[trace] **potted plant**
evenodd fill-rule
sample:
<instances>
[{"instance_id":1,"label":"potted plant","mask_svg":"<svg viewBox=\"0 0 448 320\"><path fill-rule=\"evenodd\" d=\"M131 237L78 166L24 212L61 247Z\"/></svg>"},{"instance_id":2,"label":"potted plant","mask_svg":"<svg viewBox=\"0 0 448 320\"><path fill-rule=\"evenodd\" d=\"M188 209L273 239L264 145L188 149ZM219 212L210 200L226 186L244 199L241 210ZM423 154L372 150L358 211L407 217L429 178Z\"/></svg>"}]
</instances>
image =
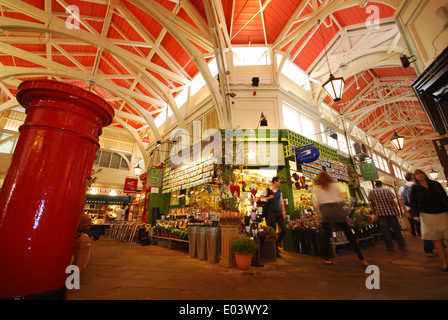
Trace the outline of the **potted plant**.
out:
<instances>
[{"instance_id":1,"label":"potted plant","mask_svg":"<svg viewBox=\"0 0 448 320\"><path fill-rule=\"evenodd\" d=\"M231 248L235 255L236 262L237 266L240 270L248 270L251 265L252 255L257 251L257 245L255 241L249 237L243 236L244 237L237 238L233 240Z\"/></svg>"}]
</instances>

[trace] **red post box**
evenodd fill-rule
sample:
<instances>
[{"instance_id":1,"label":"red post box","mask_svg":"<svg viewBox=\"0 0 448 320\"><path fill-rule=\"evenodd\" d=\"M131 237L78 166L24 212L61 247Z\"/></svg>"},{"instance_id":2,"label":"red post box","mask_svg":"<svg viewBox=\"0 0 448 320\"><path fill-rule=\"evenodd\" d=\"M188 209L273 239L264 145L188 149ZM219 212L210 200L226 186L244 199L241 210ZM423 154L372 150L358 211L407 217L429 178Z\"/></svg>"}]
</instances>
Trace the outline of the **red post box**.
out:
<instances>
[{"instance_id":1,"label":"red post box","mask_svg":"<svg viewBox=\"0 0 448 320\"><path fill-rule=\"evenodd\" d=\"M81 214L86 188L86 179L90 174L102 129L112 123L114 115L114 109L100 97L79 87L58 81L39 80L22 82L18 89L17 99L26 110L26 119L23 125L19 128L20 136L0 194L0 298L12 298L21 299L36 298L40 299L65 298L66 269L70 263L75 236Z\"/></svg>"}]
</instances>

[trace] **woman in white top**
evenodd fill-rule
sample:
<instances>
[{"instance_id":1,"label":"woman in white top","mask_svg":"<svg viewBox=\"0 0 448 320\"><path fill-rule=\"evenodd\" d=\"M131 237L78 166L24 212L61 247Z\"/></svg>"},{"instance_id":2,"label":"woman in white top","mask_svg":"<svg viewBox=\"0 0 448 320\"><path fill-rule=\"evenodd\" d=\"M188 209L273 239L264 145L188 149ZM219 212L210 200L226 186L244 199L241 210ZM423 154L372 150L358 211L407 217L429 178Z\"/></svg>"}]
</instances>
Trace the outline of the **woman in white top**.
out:
<instances>
[{"instance_id":1,"label":"woman in white top","mask_svg":"<svg viewBox=\"0 0 448 320\"><path fill-rule=\"evenodd\" d=\"M343 208L343 200L337 185L325 170L319 173L319 174L314 184L314 202L317 213L320 219L320 224L323 230L322 236L321 255L323 259L322 264L329 265L334 263L329 259L330 249L330 224L333 224L344 232L346 237L352 246L359 259L362 266L366 267L369 265L364 258L353 234L346 220L346 214Z\"/></svg>"}]
</instances>

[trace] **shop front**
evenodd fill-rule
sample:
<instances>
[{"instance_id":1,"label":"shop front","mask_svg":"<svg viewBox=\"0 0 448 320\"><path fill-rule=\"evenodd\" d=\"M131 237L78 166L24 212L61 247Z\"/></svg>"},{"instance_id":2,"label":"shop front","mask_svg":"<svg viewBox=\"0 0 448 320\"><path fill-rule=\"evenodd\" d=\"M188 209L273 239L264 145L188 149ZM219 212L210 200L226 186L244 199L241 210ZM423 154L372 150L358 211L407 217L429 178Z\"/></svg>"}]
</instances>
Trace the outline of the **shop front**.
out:
<instances>
[{"instance_id":1,"label":"shop front","mask_svg":"<svg viewBox=\"0 0 448 320\"><path fill-rule=\"evenodd\" d=\"M230 248L231 240L244 235L248 235L253 238L270 236L278 230L268 230L263 218L261 196L271 186L273 177L278 176L282 181L280 189L283 195L287 223L290 227L283 241L283 250L294 251L296 247L293 230L298 220L317 220L314 214L313 199L313 180L321 170L327 171L338 183L346 203L348 212L357 211L360 206L368 207L362 194L353 189L354 171L347 159L339 156L337 151L296 134L288 130L276 130L275 134L265 132L245 137L244 145L238 145L236 141L232 144L233 158L228 158L228 137L222 132L222 155L219 159L209 152L208 143L204 141L199 142L203 157L196 157L193 161L175 164L169 158L163 165L163 184L157 196L164 198L166 203L157 208L158 216L149 218L153 223L153 237L159 243L168 242L167 246L188 246L188 251L196 257L204 258L203 251L203 241L199 240L199 234L207 228L220 228L220 246L216 251L221 252L220 263L226 266L233 266L232 255ZM308 163L298 162L293 149L312 143L321 153L316 160ZM265 260L276 255L268 252L262 252L260 258ZM272 155L268 165L261 163L266 155ZM261 144L263 148L251 147L250 143ZM243 163L236 162L237 159L243 159ZM239 150L244 155L239 158ZM318 231L318 223L313 226ZM189 151L193 152L193 145Z\"/></svg>"},{"instance_id":2,"label":"shop front","mask_svg":"<svg viewBox=\"0 0 448 320\"><path fill-rule=\"evenodd\" d=\"M231 161L226 157L229 153L229 138L223 130L219 147L210 152L210 142L206 141L198 142L201 157L194 157L194 160L176 164L170 159L164 162L163 185L158 196L164 195L169 205L165 206L160 203L163 208L158 208L153 212L158 212L157 219L149 218L154 221L153 236L160 243L169 238L168 246L179 245L183 241L196 246L197 253L204 253L195 245L202 245L202 241L196 241L197 234L205 232L206 228L209 233L220 234L219 248L214 252L224 252L230 248L229 241L245 233L248 225L247 217L258 215L257 204L261 195L271 184L271 179L278 174L278 168L284 166L283 144L278 142L278 135L271 142L271 136L262 140L264 149L248 147L250 143L259 143L258 137L246 136L245 144L239 144L236 138L230 148L233 154ZM260 162L263 157L261 153L265 156L271 154L275 155L267 166ZM229 266L235 264L229 251L223 260L227 259L224 265ZM192 146L189 151L193 154L196 146ZM195 239L191 241L192 230L195 230L194 235ZM216 228L220 228L219 232L212 232ZM267 137L265 132L262 137Z\"/></svg>"},{"instance_id":3,"label":"shop front","mask_svg":"<svg viewBox=\"0 0 448 320\"><path fill-rule=\"evenodd\" d=\"M92 219L92 224L91 231L99 236L106 234L106 230L110 229L115 220L117 210L124 205L129 205L130 198L127 194L123 194L123 190L104 188L88 188L87 193L85 196L84 210Z\"/></svg>"}]
</instances>

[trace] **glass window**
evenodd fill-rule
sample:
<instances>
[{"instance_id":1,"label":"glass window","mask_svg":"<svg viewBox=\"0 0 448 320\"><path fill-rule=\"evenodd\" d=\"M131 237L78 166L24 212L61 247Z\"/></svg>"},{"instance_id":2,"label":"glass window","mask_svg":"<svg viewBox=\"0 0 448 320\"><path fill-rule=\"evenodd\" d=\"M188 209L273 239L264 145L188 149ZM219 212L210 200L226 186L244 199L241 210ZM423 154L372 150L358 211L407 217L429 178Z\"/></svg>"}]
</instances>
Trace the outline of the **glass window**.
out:
<instances>
[{"instance_id":1,"label":"glass window","mask_svg":"<svg viewBox=\"0 0 448 320\"><path fill-rule=\"evenodd\" d=\"M284 106L283 109L283 118L286 128L290 130L300 134L301 133L299 119L298 120L298 115L296 112L289 108Z\"/></svg>"},{"instance_id":2,"label":"glass window","mask_svg":"<svg viewBox=\"0 0 448 320\"><path fill-rule=\"evenodd\" d=\"M159 114L154 120L154 122L157 128L159 128L166 120L167 113L166 110L162 110ZM167 106L167 108L171 109L171 108Z\"/></svg>"},{"instance_id":3,"label":"glass window","mask_svg":"<svg viewBox=\"0 0 448 320\"><path fill-rule=\"evenodd\" d=\"M336 139L334 139L330 137L327 138L328 144L331 148L338 149L339 149L338 142L338 140Z\"/></svg>"},{"instance_id":4,"label":"glass window","mask_svg":"<svg viewBox=\"0 0 448 320\"><path fill-rule=\"evenodd\" d=\"M390 170L386 159L382 157L380 157L382 162L383 162L383 168L384 168L383 170L388 173L390 173Z\"/></svg>"},{"instance_id":5,"label":"glass window","mask_svg":"<svg viewBox=\"0 0 448 320\"><path fill-rule=\"evenodd\" d=\"M271 63L270 61L269 48L265 47L232 47L233 55L233 62L234 66L239 66L260 65L270 65Z\"/></svg>"},{"instance_id":6,"label":"glass window","mask_svg":"<svg viewBox=\"0 0 448 320\"><path fill-rule=\"evenodd\" d=\"M99 166L104 167L109 167L111 157L111 153L110 152L102 151L100 160L99 165Z\"/></svg>"},{"instance_id":7,"label":"glass window","mask_svg":"<svg viewBox=\"0 0 448 320\"><path fill-rule=\"evenodd\" d=\"M380 168L379 161L378 163L378 158L376 153L373 153L373 159L372 159L374 163L377 168Z\"/></svg>"},{"instance_id":8,"label":"glass window","mask_svg":"<svg viewBox=\"0 0 448 320\"><path fill-rule=\"evenodd\" d=\"M393 164L392 164L394 172L394 173L396 177L401 179L404 180L404 176L402 171L397 165Z\"/></svg>"},{"instance_id":9,"label":"glass window","mask_svg":"<svg viewBox=\"0 0 448 320\"><path fill-rule=\"evenodd\" d=\"M94 160L94 165L98 165L99 164L100 154L101 156L101 151L99 148L96 152Z\"/></svg>"},{"instance_id":10,"label":"glass window","mask_svg":"<svg viewBox=\"0 0 448 320\"><path fill-rule=\"evenodd\" d=\"M2 143L0 143L0 153L8 154L12 154L14 150L15 146L15 143L17 139L17 136L16 138L12 138ZM14 135L12 134L14 133L9 133L3 132L0 136L0 141L3 140L4 140Z\"/></svg>"},{"instance_id":11,"label":"glass window","mask_svg":"<svg viewBox=\"0 0 448 320\"><path fill-rule=\"evenodd\" d=\"M332 122L334 122L333 113L331 111L330 107L324 103L321 104L322 110L322 117L326 118L327 119Z\"/></svg>"},{"instance_id":12,"label":"glass window","mask_svg":"<svg viewBox=\"0 0 448 320\"><path fill-rule=\"evenodd\" d=\"M119 154L113 153L111 159L110 164L110 168L119 169L120 167L121 156Z\"/></svg>"},{"instance_id":13,"label":"glass window","mask_svg":"<svg viewBox=\"0 0 448 320\"><path fill-rule=\"evenodd\" d=\"M208 64L209 69L213 78L215 76L218 74L218 68L217 64L216 59L212 59L214 60L211 60Z\"/></svg>"},{"instance_id":14,"label":"glass window","mask_svg":"<svg viewBox=\"0 0 448 320\"><path fill-rule=\"evenodd\" d=\"M176 103L178 108L182 107L182 105L186 103L188 99L188 89L185 89L178 93L174 99ZM168 108L168 117L169 117L174 114L173 113L171 109L172 108Z\"/></svg>"},{"instance_id":15,"label":"glass window","mask_svg":"<svg viewBox=\"0 0 448 320\"><path fill-rule=\"evenodd\" d=\"M346 139L344 134L338 132L337 135L338 135L339 149L339 150L348 154L348 149Z\"/></svg>"},{"instance_id":16,"label":"glass window","mask_svg":"<svg viewBox=\"0 0 448 320\"><path fill-rule=\"evenodd\" d=\"M324 144L328 144L328 138L325 131L324 125L321 122L320 127L321 133L320 133L323 145Z\"/></svg>"},{"instance_id":17,"label":"glass window","mask_svg":"<svg viewBox=\"0 0 448 320\"><path fill-rule=\"evenodd\" d=\"M308 75L295 65L287 59L281 71L283 75L284 75L293 81L307 91L310 90L310 84L309 80ZM278 55L281 61L282 56Z\"/></svg>"},{"instance_id":18,"label":"glass window","mask_svg":"<svg viewBox=\"0 0 448 320\"><path fill-rule=\"evenodd\" d=\"M301 116L300 115L301 133L302 135L310 139L314 140L316 139L314 126L313 122L305 117Z\"/></svg>"},{"instance_id":19,"label":"glass window","mask_svg":"<svg viewBox=\"0 0 448 320\"><path fill-rule=\"evenodd\" d=\"M193 80L191 84L190 95L192 96L198 92L206 83L201 73L199 73Z\"/></svg>"},{"instance_id":20,"label":"glass window","mask_svg":"<svg viewBox=\"0 0 448 320\"><path fill-rule=\"evenodd\" d=\"M128 163L131 163L131 155L125 155L125 156L128 161L127 161L124 159L122 159L120 167L120 169L127 170L129 170L129 166Z\"/></svg>"}]
</instances>

